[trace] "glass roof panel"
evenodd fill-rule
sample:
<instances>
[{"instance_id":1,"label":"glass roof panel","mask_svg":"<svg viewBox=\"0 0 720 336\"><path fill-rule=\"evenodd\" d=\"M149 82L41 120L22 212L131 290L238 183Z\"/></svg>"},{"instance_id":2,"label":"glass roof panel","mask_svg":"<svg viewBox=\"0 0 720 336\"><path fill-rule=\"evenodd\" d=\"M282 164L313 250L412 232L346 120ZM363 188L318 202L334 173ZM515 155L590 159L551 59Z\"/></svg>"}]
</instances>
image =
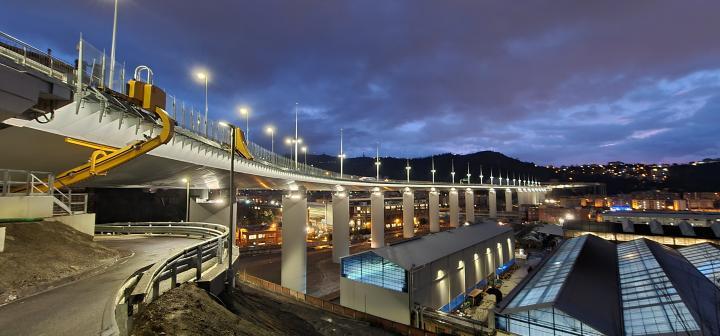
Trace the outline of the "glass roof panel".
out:
<instances>
[{"instance_id":1,"label":"glass roof panel","mask_svg":"<svg viewBox=\"0 0 720 336\"><path fill-rule=\"evenodd\" d=\"M702 243L678 249L680 253L694 266L704 275L713 282L716 286L720 287L720 249L708 243Z\"/></svg>"},{"instance_id":2,"label":"glass roof panel","mask_svg":"<svg viewBox=\"0 0 720 336\"><path fill-rule=\"evenodd\" d=\"M545 303L552 302L556 299L558 293L573 266L578 255L586 239L586 235L566 241L543 267L513 299L506 307L513 308Z\"/></svg>"},{"instance_id":3,"label":"glass roof panel","mask_svg":"<svg viewBox=\"0 0 720 336\"><path fill-rule=\"evenodd\" d=\"M619 271L625 329L627 335L642 335L668 333L682 333L700 329L697 324L652 253L644 240L638 239L618 245Z\"/></svg>"}]
</instances>

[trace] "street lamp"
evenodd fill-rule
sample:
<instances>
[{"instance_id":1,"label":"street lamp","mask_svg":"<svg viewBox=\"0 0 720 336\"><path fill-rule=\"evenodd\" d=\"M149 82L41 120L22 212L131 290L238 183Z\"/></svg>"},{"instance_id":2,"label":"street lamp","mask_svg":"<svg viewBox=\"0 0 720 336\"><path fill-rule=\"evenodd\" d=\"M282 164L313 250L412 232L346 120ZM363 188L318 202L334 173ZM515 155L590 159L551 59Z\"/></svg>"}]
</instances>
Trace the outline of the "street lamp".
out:
<instances>
[{"instance_id":1,"label":"street lamp","mask_svg":"<svg viewBox=\"0 0 720 336\"><path fill-rule=\"evenodd\" d=\"M109 84L108 88L112 90L113 88L113 80L115 69L115 65L116 43L117 25L118 11L118 0L114 0L114 12L113 27L111 47L110 63L109 74Z\"/></svg>"},{"instance_id":2,"label":"street lamp","mask_svg":"<svg viewBox=\"0 0 720 336\"><path fill-rule=\"evenodd\" d=\"M455 177L454 164L454 160L451 160L451 170L452 184L455 184Z\"/></svg>"},{"instance_id":3,"label":"street lamp","mask_svg":"<svg viewBox=\"0 0 720 336\"><path fill-rule=\"evenodd\" d=\"M406 168L405 166L407 181L408 185L410 181L410 172L411 168L409 164L409 158L406 162Z\"/></svg>"},{"instance_id":4,"label":"street lamp","mask_svg":"<svg viewBox=\"0 0 720 336\"><path fill-rule=\"evenodd\" d=\"M434 156L432 156L431 166L432 182L434 185L435 181L435 177L436 171L434 161Z\"/></svg>"},{"instance_id":5,"label":"street lamp","mask_svg":"<svg viewBox=\"0 0 720 336\"><path fill-rule=\"evenodd\" d=\"M185 182L186 190L186 212L185 221L189 223L190 209L190 182L189 178L184 178L181 180L184 184Z\"/></svg>"},{"instance_id":6,"label":"street lamp","mask_svg":"<svg viewBox=\"0 0 720 336\"><path fill-rule=\"evenodd\" d=\"M375 164L376 168L376 181L380 181L379 174L381 163L379 159L379 144L376 149L376 160Z\"/></svg>"},{"instance_id":7,"label":"street lamp","mask_svg":"<svg viewBox=\"0 0 720 336\"><path fill-rule=\"evenodd\" d=\"M202 80L204 81L205 91L205 111L204 120L205 136L209 135L208 134L208 83L209 75L203 72L198 72L197 75L198 79Z\"/></svg>"},{"instance_id":8,"label":"street lamp","mask_svg":"<svg viewBox=\"0 0 720 336\"><path fill-rule=\"evenodd\" d=\"M266 133L270 134L271 138L271 153L274 154L274 139L275 129L273 126L270 126L266 127Z\"/></svg>"},{"instance_id":9,"label":"street lamp","mask_svg":"<svg viewBox=\"0 0 720 336\"><path fill-rule=\"evenodd\" d=\"M341 127L340 132L340 153L338 157L340 158L340 178L343 178L343 165L345 157L345 155L343 151L343 130Z\"/></svg>"},{"instance_id":10,"label":"street lamp","mask_svg":"<svg viewBox=\"0 0 720 336\"><path fill-rule=\"evenodd\" d=\"M307 152L308 148L307 146L303 146L301 149L301 150L304 154L304 163L306 167L307 165Z\"/></svg>"},{"instance_id":11,"label":"street lamp","mask_svg":"<svg viewBox=\"0 0 720 336\"><path fill-rule=\"evenodd\" d=\"M233 241L235 234L234 210L236 201L236 193L234 183L234 174L235 148L237 127L227 122L220 122L219 125L221 126L230 128L231 132L230 159L230 179L229 196L230 200L229 217L228 249L228 258L227 283L232 287L234 287L234 276L232 266L232 255Z\"/></svg>"},{"instance_id":12,"label":"street lamp","mask_svg":"<svg viewBox=\"0 0 720 336\"><path fill-rule=\"evenodd\" d=\"M248 108L244 107L241 107L240 110L240 114L246 118L246 127L245 138L249 143L249 112Z\"/></svg>"}]
</instances>

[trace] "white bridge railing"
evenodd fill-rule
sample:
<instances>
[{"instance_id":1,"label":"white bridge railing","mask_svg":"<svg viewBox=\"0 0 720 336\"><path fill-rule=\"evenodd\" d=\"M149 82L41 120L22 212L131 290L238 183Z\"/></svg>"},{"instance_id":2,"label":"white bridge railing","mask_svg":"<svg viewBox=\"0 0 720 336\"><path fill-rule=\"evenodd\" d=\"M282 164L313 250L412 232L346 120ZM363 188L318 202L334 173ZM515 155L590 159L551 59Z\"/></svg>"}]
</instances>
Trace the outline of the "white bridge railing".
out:
<instances>
[{"instance_id":1,"label":"white bridge railing","mask_svg":"<svg viewBox=\"0 0 720 336\"><path fill-rule=\"evenodd\" d=\"M141 268L128 278L117 293L112 314L114 318L103 322L104 335L126 335L128 330L132 328L132 316L140 310L145 305L156 299L164 292L175 287L180 283L198 281L202 278L203 272L213 267L222 266L227 252L227 238L230 230L225 226L216 224L192 222L152 222L148 223L127 223L99 224L94 227L97 234L114 234L119 235L128 234L177 235L198 238L202 240L154 264Z\"/></svg>"}]
</instances>

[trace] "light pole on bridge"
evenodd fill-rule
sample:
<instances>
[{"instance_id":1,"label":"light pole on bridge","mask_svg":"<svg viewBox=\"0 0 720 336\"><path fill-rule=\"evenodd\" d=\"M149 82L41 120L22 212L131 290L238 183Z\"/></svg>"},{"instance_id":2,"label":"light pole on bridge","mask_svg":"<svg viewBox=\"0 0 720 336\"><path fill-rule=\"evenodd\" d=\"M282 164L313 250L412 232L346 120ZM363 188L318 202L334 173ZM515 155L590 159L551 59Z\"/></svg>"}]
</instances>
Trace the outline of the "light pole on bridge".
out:
<instances>
[{"instance_id":1,"label":"light pole on bridge","mask_svg":"<svg viewBox=\"0 0 720 336\"><path fill-rule=\"evenodd\" d=\"M234 243L233 240L235 236L235 219L234 214L236 199L236 193L234 181L235 146L237 134L236 134L239 130L235 125L225 122L220 122L219 125L230 128L231 132L230 157L230 169L229 198L230 202L229 206L229 222L228 245L228 257L227 282L228 286L234 287L235 282L232 264L232 251Z\"/></svg>"}]
</instances>

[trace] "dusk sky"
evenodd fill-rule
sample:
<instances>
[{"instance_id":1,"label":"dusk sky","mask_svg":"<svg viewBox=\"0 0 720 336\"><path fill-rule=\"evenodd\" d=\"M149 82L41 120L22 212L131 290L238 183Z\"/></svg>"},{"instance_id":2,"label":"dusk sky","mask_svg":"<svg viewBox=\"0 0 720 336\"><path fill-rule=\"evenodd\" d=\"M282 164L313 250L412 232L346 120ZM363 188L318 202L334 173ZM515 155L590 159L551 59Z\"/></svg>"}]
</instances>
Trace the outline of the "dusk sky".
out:
<instances>
[{"instance_id":1,"label":"dusk sky","mask_svg":"<svg viewBox=\"0 0 720 336\"><path fill-rule=\"evenodd\" d=\"M382 155L421 156L449 152L461 154L490 149L526 161L547 164L603 163L617 160L629 162L686 162L720 155L720 1L500 1L456 0L362 1L298 0L218 1L120 0L117 60L126 62L129 73L138 64L151 66L159 86L199 110L204 103L203 86L193 77L193 69L204 68L210 72L210 118L230 120L245 127L236 109L242 104L251 107L250 139L269 147L269 137L261 130L270 123L279 128L275 147L286 149L281 140L292 133L293 105L300 102L300 133L314 153L338 154L340 127L344 128L347 156L373 155L379 141ZM80 33L97 48L110 50L113 0L3 0L0 6L0 29L41 49L52 48L54 54L72 63L77 57L74 48Z\"/></svg>"}]
</instances>

